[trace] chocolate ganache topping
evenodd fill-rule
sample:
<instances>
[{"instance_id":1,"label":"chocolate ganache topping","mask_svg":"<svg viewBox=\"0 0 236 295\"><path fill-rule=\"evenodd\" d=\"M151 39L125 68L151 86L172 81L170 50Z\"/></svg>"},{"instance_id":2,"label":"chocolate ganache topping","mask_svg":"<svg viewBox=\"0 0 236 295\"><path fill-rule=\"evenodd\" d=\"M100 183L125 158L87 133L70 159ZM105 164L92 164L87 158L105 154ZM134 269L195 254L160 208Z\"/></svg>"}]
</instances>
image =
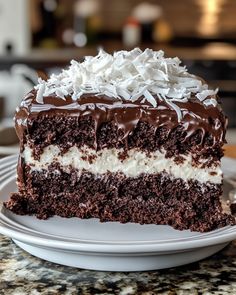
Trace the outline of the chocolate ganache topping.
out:
<instances>
[{"instance_id":1,"label":"chocolate ganache topping","mask_svg":"<svg viewBox=\"0 0 236 295\"><path fill-rule=\"evenodd\" d=\"M186 139L200 129L202 141L206 134L211 136L213 145L217 142L223 145L225 135L226 119L217 100L216 91L208 89L207 85L200 79L188 73L185 67L180 66L179 59L164 58L162 51L153 51L148 49L143 52L139 49L135 49L129 52L125 51L116 52L113 56L102 51L95 57L86 57L84 63L72 62L68 70L64 70L58 75L53 75L46 81L39 80L39 84L23 100L15 115L17 134L22 142L24 134L37 116L52 116L56 115L67 116L88 116L93 118L97 130L102 123L112 121L118 128L123 130L125 138L132 132L139 122L147 122L156 128L165 126L168 131L181 126L186 133Z\"/></svg>"}]
</instances>

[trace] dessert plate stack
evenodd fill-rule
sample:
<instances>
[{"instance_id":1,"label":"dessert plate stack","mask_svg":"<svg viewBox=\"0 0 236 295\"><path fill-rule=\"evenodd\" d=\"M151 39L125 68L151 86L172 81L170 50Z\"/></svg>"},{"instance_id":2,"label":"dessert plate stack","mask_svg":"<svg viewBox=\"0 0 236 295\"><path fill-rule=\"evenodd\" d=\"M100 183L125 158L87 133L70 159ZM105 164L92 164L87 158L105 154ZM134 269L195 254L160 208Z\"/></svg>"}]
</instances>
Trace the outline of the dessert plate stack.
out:
<instances>
[{"instance_id":1,"label":"dessert plate stack","mask_svg":"<svg viewBox=\"0 0 236 295\"><path fill-rule=\"evenodd\" d=\"M0 200L1 204L0 221L0 233L10 237L19 246L26 251L37 257L53 262L65 265L89 269L116 271L133 271L152 270L177 266L193 262L204 258L220 250L236 237L236 226L230 226L206 233L199 233L187 231L177 231L168 226L129 224L122 224L114 222L102 223L95 219L83 220L75 218L67 219L56 217L51 218L47 220L39 220L32 216L18 216L5 209L2 204L9 198L9 194L16 190L16 166L17 156L11 156L0 160ZM226 176L233 177L236 161L228 158L223 158L223 170Z\"/></svg>"}]
</instances>

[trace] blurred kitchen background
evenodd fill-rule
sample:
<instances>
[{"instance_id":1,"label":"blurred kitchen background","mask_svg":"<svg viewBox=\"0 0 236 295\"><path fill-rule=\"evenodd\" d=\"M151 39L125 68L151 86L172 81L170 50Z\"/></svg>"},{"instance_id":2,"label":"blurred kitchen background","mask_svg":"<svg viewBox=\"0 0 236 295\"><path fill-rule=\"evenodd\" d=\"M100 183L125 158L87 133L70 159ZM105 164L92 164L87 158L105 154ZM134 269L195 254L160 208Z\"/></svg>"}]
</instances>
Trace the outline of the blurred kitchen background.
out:
<instances>
[{"instance_id":1,"label":"blurred kitchen background","mask_svg":"<svg viewBox=\"0 0 236 295\"><path fill-rule=\"evenodd\" d=\"M12 118L16 107L25 93L29 91L37 81L38 76L44 78L53 72L58 72L60 68L68 65L71 59L82 60L84 55L96 55L98 47L103 47L106 51L111 52L115 50L128 49L138 46L142 49L148 47L158 50L163 49L167 56L176 56L180 57L192 73L203 77L212 87L219 88L219 94L222 99L222 106L229 118L229 130L227 139L229 143L236 143L236 0L230 0L115 0L0 0L0 154L15 152L17 147L15 134L12 128Z\"/></svg>"}]
</instances>

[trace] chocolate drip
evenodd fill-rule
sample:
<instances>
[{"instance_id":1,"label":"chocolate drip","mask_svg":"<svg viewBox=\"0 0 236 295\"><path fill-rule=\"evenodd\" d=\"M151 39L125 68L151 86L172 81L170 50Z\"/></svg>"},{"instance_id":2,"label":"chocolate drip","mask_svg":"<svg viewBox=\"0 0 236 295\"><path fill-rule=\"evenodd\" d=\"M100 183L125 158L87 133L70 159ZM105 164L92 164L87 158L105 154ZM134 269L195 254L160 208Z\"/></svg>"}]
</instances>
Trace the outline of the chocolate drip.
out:
<instances>
[{"instance_id":1,"label":"chocolate drip","mask_svg":"<svg viewBox=\"0 0 236 295\"><path fill-rule=\"evenodd\" d=\"M123 131L126 140L140 121L148 123L156 128L165 126L168 132L180 126L184 129L186 135L184 140L186 140L197 131L201 130L201 143L206 135L211 136L212 140L212 145L219 143L223 145L225 138L226 120L219 105L215 107L212 105L206 106L200 101L193 97L187 102L175 102L180 109L183 116L179 123L176 112L164 100L160 100L157 96L157 107L153 107L148 101L143 102L141 98L134 102L124 100L117 98L112 98L102 95L84 95L75 102L71 97L67 97L63 100L55 96L44 97L44 104L39 104L36 100L36 92L32 90L25 98L15 116L17 133L22 144L24 134L31 125L36 117L42 115L50 116L54 115L71 116L88 116L92 117L95 123L95 132L100 127L102 123L113 121L117 127Z\"/></svg>"}]
</instances>

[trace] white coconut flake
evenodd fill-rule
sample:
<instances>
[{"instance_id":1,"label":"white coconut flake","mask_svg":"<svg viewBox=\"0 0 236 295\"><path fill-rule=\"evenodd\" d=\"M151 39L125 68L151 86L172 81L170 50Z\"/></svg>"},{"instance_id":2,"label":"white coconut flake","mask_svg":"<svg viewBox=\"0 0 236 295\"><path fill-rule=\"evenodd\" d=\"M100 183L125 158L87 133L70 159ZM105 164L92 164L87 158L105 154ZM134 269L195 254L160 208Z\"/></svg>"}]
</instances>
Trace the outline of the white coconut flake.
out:
<instances>
[{"instance_id":1,"label":"white coconut flake","mask_svg":"<svg viewBox=\"0 0 236 295\"><path fill-rule=\"evenodd\" d=\"M180 122L182 118L182 113L180 108L174 103L170 100L166 99L165 101L169 104L172 109L175 110L178 118L179 123Z\"/></svg>"},{"instance_id":2,"label":"white coconut flake","mask_svg":"<svg viewBox=\"0 0 236 295\"><path fill-rule=\"evenodd\" d=\"M43 104L44 103L43 98L45 92L46 86L46 85L45 81L40 78L39 77L38 82L39 82L37 90L36 101L41 104Z\"/></svg>"},{"instance_id":3,"label":"white coconut flake","mask_svg":"<svg viewBox=\"0 0 236 295\"><path fill-rule=\"evenodd\" d=\"M201 101L205 100L208 96L214 95L216 93L212 90L204 90L200 93L198 93L197 92L196 97Z\"/></svg>"},{"instance_id":4,"label":"white coconut flake","mask_svg":"<svg viewBox=\"0 0 236 295\"><path fill-rule=\"evenodd\" d=\"M217 103L216 99L212 98L209 98L205 100L204 103L206 106L214 105L212 106L216 107Z\"/></svg>"},{"instance_id":5,"label":"white coconut flake","mask_svg":"<svg viewBox=\"0 0 236 295\"><path fill-rule=\"evenodd\" d=\"M35 87L37 91L36 99L38 103L43 103L43 97L49 96L55 94L60 99L65 99L69 94L73 100L77 100L84 94L106 95L112 98L114 97L133 102L141 98L142 103L146 101L154 107L158 107L158 100L155 98L163 99L175 110L179 121L183 118L181 111L177 104L179 102L187 102L190 98L193 95L207 107L217 105L216 94L218 90L212 90L197 77L191 74L189 74L185 66L180 66L181 62L177 57L173 58L166 58L163 51L154 51L151 49L141 50L137 48L130 51L118 51L113 54L109 54L101 49L96 57L87 56L84 61L80 63L72 59L69 68L56 75L53 73L47 81L40 79Z\"/></svg>"},{"instance_id":6,"label":"white coconut flake","mask_svg":"<svg viewBox=\"0 0 236 295\"><path fill-rule=\"evenodd\" d=\"M149 102L151 104L155 107L157 106L157 101L156 100L151 93L147 90L144 91L144 96Z\"/></svg>"}]
</instances>

